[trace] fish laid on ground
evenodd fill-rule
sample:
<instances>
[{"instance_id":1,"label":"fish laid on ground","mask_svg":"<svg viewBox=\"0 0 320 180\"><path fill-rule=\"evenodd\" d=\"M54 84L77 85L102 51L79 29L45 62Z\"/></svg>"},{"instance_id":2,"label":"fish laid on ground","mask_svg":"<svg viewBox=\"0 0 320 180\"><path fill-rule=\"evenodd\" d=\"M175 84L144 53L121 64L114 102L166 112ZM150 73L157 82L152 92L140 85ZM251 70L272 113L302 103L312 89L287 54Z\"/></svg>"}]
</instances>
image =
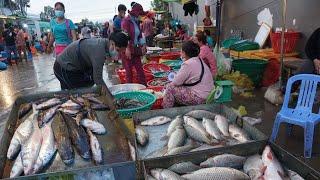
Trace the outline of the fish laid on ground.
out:
<instances>
[{"instance_id":1,"label":"fish laid on ground","mask_svg":"<svg viewBox=\"0 0 320 180\"><path fill-rule=\"evenodd\" d=\"M241 128L234 124L230 124L229 127L229 132L231 137L237 140L242 143L243 143L247 142L251 140L249 136L246 131L245 131Z\"/></svg>"},{"instance_id":2,"label":"fish laid on ground","mask_svg":"<svg viewBox=\"0 0 320 180\"><path fill-rule=\"evenodd\" d=\"M223 155L219 155L209 158L205 161L200 164L201 167L206 167L204 168L213 167L227 167L238 168L242 168L245 161L246 161L246 157L239 156L231 154L221 154Z\"/></svg>"},{"instance_id":3,"label":"fish laid on ground","mask_svg":"<svg viewBox=\"0 0 320 180\"><path fill-rule=\"evenodd\" d=\"M214 122L215 122L218 128L222 134L222 135L227 136L229 136L229 126L228 121L225 117L220 115L216 115Z\"/></svg>"},{"instance_id":4,"label":"fish laid on ground","mask_svg":"<svg viewBox=\"0 0 320 180\"><path fill-rule=\"evenodd\" d=\"M98 165L103 163L103 151L101 146L97 138L91 131L87 129L87 131L89 138L91 150L93 159L95 163L96 164Z\"/></svg>"},{"instance_id":5,"label":"fish laid on ground","mask_svg":"<svg viewBox=\"0 0 320 180\"><path fill-rule=\"evenodd\" d=\"M205 118L203 118L202 123L206 131L214 138L218 140L224 139L223 138L221 134L220 135L220 130L218 128L216 124L213 120Z\"/></svg>"},{"instance_id":6,"label":"fish laid on ground","mask_svg":"<svg viewBox=\"0 0 320 180\"><path fill-rule=\"evenodd\" d=\"M51 108L47 110L40 112L37 118L38 122L38 126L41 128L52 119L60 105L58 105L56 106Z\"/></svg>"},{"instance_id":7,"label":"fish laid on ground","mask_svg":"<svg viewBox=\"0 0 320 180\"><path fill-rule=\"evenodd\" d=\"M130 155L133 161L137 160L136 159L136 150L134 146L129 142L131 141L128 141L129 151L130 149Z\"/></svg>"},{"instance_id":8,"label":"fish laid on ground","mask_svg":"<svg viewBox=\"0 0 320 180\"><path fill-rule=\"evenodd\" d=\"M21 157L21 153L19 153L12 167L10 174L10 178L14 178L20 176L23 172L24 170Z\"/></svg>"},{"instance_id":9,"label":"fish laid on ground","mask_svg":"<svg viewBox=\"0 0 320 180\"><path fill-rule=\"evenodd\" d=\"M171 149L172 150L168 151L166 155L174 155L183 153L188 152L192 149L196 147L197 145L193 142L189 143L187 143L183 146Z\"/></svg>"},{"instance_id":10,"label":"fish laid on ground","mask_svg":"<svg viewBox=\"0 0 320 180\"><path fill-rule=\"evenodd\" d=\"M204 110L194 110L192 111L188 112L190 113L185 114L185 116L189 116L194 118L197 119L202 120L204 118L210 119L214 119L216 115L217 114Z\"/></svg>"},{"instance_id":11,"label":"fish laid on ground","mask_svg":"<svg viewBox=\"0 0 320 180\"><path fill-rule=\"evenodd\" d=\"M192 163L193 162L187 161L189 162L185 162L177 163L169 167L168 170L170 170L176 173L180 174L184 174L191 173L197 170L201 169L201 167Z\"/></svg>"},{"instance_id":12,"label":"fish laid on ground","mask_svg":"<svg viewBox=\"0 0 320 180\"><path fill-rule=\"evenodd\" d=\"M176 116L174 120L172 120L167 130L166 136L169 137L170 137L171 134L174 130L175 132L176 127L178 126L182 126L183 124L183 120L182 116L178 115L180 116Z\"/></svg>"},{"instance_id":13,"label":"fish laid on ground","mask_svg":"<svg viewBox=\"0 0 320 180\"><path fill-rule=\"evenodd\" d=\"M85 159L89 159L91 158L90 151L90 147L87 134L86 133L82 126L78 126L76 122L73 118L66 114L62 113L62 116L65 121L67 125L68 129L72 144L74 145L78 153L81 157Z\"/></svg>"},{"instance_id":14,"label":"fish laid on ground","mask_svg":"<svg viewBox=\"0 0 320 180\"><path fill-rule=\"evenodd\" d=\"M88 119L82 119L80 122L81 125L86 128L93 132L93 133L98 134L105 134L106 132L106 130L104 126L100 123L99 122Z\"/></svg>"},{"instance_id":15,"label":"fish laid on ground","mask_svg":"<svg viewBox=\"0 0 320 180\"><path fill-rule=\"evenodd\" d=\"M263 175L262 168L263 170L264 165L262 161L261 156L258 154L248 157L244 164L243 168L245 173L249 175L249 177L253 180L257 180Z\"/></svg>"},{"instance_id":16,"label":"fish laid on ground","mask_svg":"<svg viewBox=\"0 0 320 180\"><path fill-rule=\"evenodd\" d=\"M18 118L20 119L24 117L25 115L29 113L32 108L32 104L30 103L25 104L21 105L19 109L19 113Z\"/></svg>"},{"instance_id":17,"label":"fish laid on ground","mask_svg":"<svg viewBox=\"0 0 320 180\"><path fill-rule=\"evenodd\" d=\"M43 139L42 135L41 130L38 126L36 118L34 118L33 122L32 120L34 130L29 139L23 144L22 143L21 152L22 161L24 169L24 173L25 175L29 175L33 174L33 169L37 159L38 158L42 143L42 139Z\"/></svg>"},{"instance_id":18,"label":"fish laid on ground","mask_svg":"<svg viewBox=\"0 0 320 180\"><path fill-rule=\"evenodd\" d=\"M55 115L53 122L52 120L52 127L55 140L57 147L58 152L63 162L68 165L73 163L74 161L74 152L71 143L68 128L62 116L62 114L63 113L59 112Z\"/></svg>"},{"instance_id":19,"label":"fish laid on ground","mask_svg":"<svg viewBox=\"0 0 320 180\"><path fill-rule=\"evenodd\" d=\"M147 131L141 126L136 126L135 131L136 139L139 145L140 144L141 146L145 146L148 142L149 138L149 135Z\"/></svg>"},{"instance_id":20,"label":"fish laid on ground","mask_svg":"<svg viewBox=\"0 0 320 180\"><path fill-rule=\"evenodd\" d=\"M288 175L290 179L291 180L304 180L304 178L302 178L299 174L294 171L290 170L288 170Z\"/></svg>"},{"instance_id":21,"label":"fish laid on ground","mask_svg":"<svg viewBox=\"0 0 320 180\"><path fill-rule=\"evenodd\" d=\"M155 126L165 124L171 121L171 118L164 116L156 116L158 117L154 117L142 122L141 123L142 126Z\"/></svg>"},{"instance_id":22,"label":"fish laid on ground","mask_svg":"<svg viewBox=\"0 0 320 180\"><path fill-rule=\"evenodd\" d=\"M210 135L206 133L208 132L202 131L191 126L186 124L184 124L184 128L187 133L188 136L193 139L197 141L202 142L209 144L211 144Z\"/></svg>"},{"instance_id":23,"label":"fish laid on ground","mask_svg":"<svg viewBox=\"0 0 320 180\"><path fill-rule=\"evenodd\" d=\"M195 171L193 173L184 175L182 177L188 180L248 180L250 179L247 174L235 169L224 167L214 167L210 168L206 168Z\"/></svg>"},{"instance_id":24,"label":"fish laid on ground","mask_svg":"<svg viewBox=\"0 0 320 180\"><path fill-rule=\"evenodd\" d=\"M270 146L267 145L264 150L262 154L262 160L264 164L265 168L264 175L263 177L266 179L282 179L282 178L284 175L284 171L280 163L273 153L270 147Z\"/></svg>"},{"instance_id":25,"label":"fish laid on ground","mask_svg":"<svg viewBox=\"0 0 320 180\"><path fill-rule=\"evenodd\" d=\"M60 106L62 107L60 108L71 110L77 110L81 109L81 105L80 105L76 103L71 100L69 100Z\"/></svg>"},{"instance_id":26,"label":"fish laid on ground","mask_svg":"<svg viewBox=\"0 0 320 180\"><path fill-rule=\"evenodd\" d=\"M172 150L173 149L181 146L184 145L185 141L187 137L186 133L183 127L181 126L177 126L175 130L170 136L168 142L168 151Z\"/></svg>"},{"instance_id":27,"label":"fish laid on ground","mask_svg":"<svg viewBox=\"0 0 320 180\"><path fill-rule=\"evenodd\" d=\"M151 172L152 176L156 178L158 180L183 180L183 178L182 178L177 174L169 170L165 169L155 168L157 169L152 169Z\"/></svg>"},{"instance_id":28,"label":"fish laid on ground","mask_svg":"<svg viewBox=\"0 0 320 180\"><path fill-rule=\"evenodd\" d=\"M51 126L52 122L51 120L51 122L47 124L41 129L42 137L42 142L40 150L39 155L36 162L34 166L34 170L33 174L37 173L43 169L50 161L53 157L57 149L56 148L55 144L53 131Z\"/></svg>"},{"instance_id":29,"label":"fish laid on ground","mask_svg":"<svg viewBox=\"0 0 320 180\"><path fill-rule=\"evenodd\" d=\"M60 104L62 103L60 99L56 98L51 98L53 99L50 99L36 106L36 109L39 110L45 110Z\"/></svg>"}]
</instances>

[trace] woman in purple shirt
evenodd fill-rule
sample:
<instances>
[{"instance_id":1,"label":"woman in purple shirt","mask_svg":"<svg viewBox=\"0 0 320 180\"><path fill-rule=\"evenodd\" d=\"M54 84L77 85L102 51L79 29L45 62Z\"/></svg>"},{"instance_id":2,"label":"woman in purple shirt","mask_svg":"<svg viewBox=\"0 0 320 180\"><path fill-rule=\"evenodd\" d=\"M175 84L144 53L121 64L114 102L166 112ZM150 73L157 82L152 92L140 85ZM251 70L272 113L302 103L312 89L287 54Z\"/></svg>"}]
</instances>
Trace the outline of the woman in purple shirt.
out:
<instances>
[{"instance_id":1,"label":"woman in purple shirt","mask_svg":"<svg viewBox=\"0 0 320 180\"><path fill-rule=\"evenodd\" d=\"M212 75L208 66L198 57L200 52L200 47L195 43L191 41L186 41L182 46L181 56L184 61L181 68L175 76L172 82L168 84L165 91L165 95L163 99L163 108L172 108L175 104L184 105L193 105L204 104L208 96L213 88L213 80Z\"/></svg>"}]
</instances>

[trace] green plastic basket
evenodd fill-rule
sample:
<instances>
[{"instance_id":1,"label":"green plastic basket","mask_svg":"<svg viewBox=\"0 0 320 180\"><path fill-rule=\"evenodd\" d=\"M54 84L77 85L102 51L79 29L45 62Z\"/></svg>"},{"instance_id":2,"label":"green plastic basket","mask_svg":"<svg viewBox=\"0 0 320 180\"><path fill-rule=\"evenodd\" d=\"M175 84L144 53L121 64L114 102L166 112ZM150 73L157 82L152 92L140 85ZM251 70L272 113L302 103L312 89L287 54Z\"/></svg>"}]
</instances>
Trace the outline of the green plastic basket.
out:
<instances>
[{"instance_id":1,"label":"green plastic basket","mask_svg":"<svg viewBox=\"0 0 320 180\"><path fill-rule=\"evenodd\" d=\"M235 60L232 62L232 66L235 71L239 71L240 73L248 75L248 77L252 80L255 85L255 86L259 86L261 84L261 80L262 80L265 68L268 63L267 61L258 59L238 59L240 60Z\"/></svg>"},{"instance_id":2,"label":"green plastic basket","mask_svg":"<svg viewBox=\"0 0 320 180\"><path fill-rule=\"evenodd\" d=\"M157 72L153 74L155 78L161 78L168 77L168 74L171 72Z\"/></svg>"},{"instance_id":3,"label":"green plastic basket","mask_svg":"<svg viewBox=\"0 0 320 180\"><path fill-rule=\"evenodd\" d=\"M130 91L132 92L127 92L115 94L114 96L116 100L121 98L136 99L139 101L145 102L148 103L144 106L136 108L128 109L123 109L117 110L117 111L123 119L124 118L132 118L133 114L133 113L138 112L150 110L152 106L155 102L157 98L153 95L149 93L137 91Z\"/></svg>"},{"instance_id":4,"label":"green plastic basket","mask_svg":"<svg viewBox=\"0 0 320 180\"><path fill-rule=\"evenodd\" d=\"M184 63L180 60L169 60L162 62L162 63L172 68L173 67L181 67L181 64Z\"/></svg>"}]
</instances>

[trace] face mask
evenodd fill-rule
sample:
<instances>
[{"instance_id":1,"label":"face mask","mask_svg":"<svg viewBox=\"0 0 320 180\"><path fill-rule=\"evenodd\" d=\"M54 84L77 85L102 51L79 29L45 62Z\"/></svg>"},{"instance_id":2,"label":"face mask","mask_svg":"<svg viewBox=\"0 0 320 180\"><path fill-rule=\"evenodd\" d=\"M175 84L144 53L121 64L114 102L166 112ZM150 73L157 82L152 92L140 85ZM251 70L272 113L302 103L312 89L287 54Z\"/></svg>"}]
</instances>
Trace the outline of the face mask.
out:
<instances>
[{"instance_id":1,"label":"face mask","mask_svg":"<svg viewBox=\"0 0 320 180\"><path fill-rule=\"evenodd\" d=\"M110 54L111 58L115 58L118 57L118 52L115 50L111 50L113 51L109 51L109 56Z\"/></svg>"},{"instance_id":2,"label":"face mask","mask_svg":"<svg viewBox=\"0 0 320 180\"><path fill-rule=\"evenodd\" d=\"M55 16L58 17L64 17L64 11L59 10L55 10Z\"/></svg>"}]
</instances>

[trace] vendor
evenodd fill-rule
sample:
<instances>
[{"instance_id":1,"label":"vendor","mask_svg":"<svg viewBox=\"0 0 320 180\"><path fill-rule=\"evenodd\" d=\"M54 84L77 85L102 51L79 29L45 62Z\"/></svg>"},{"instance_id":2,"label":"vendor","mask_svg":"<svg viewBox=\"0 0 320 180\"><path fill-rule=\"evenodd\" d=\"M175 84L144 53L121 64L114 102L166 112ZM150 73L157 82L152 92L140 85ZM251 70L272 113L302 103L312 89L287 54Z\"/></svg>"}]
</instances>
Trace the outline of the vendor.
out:
<instances>
[{"instance_id":1,"label":"vendor","mask_svg":"<svg viewBox=\"0 0 320 180\"><path fill-rule=\"evenodd\" d=\"M177 25L177 30L175 36L177 40L181 40L184 41L188 40L188 38L187 34L181 25L179 25L181 24Z\"/></svg>"},{"instance_id":2,"label":"vendor","mask_svg":"<svg viewBox=\"0 0 320 180\"><path fill-rule=\"evenodd\" d=\"M166 86L165 94L163 100L163 108L172 108L175 104L184 105L195 105L204 104L209 94L213 88L213 80L212 75L208 66L198 57L200 52L200 47L195 43L191 41L186 41L182 46L181 57L184 61L181 68L175 76L172 82Z\"/></svg>"},{"instance_id":3,"label":"vendor","mask_svg":"<svg viewBox=\"0 0 320 180\"><path fill-rule=\"evenodd\" d=\"M164 28L161 33L163 36L171 36L172 34L172 30L170 25L169 22L167 22L164 24Z\"/></svg>"},{"instance_id":4,"label":"vendor","mask_svg":"<svg viewBox=\"0 0 320 180\"><path fill-rule=\"evenodd\" d=\"M101 85L106 88L106 85L103 79L103 68L106 58L106 54L110 57L116 57L118 51L125 50L128 44L129 38L127 34L121 31L111 33L110 41L102 38L82 39L74 42L67 47L57 59L54 64L54 73L60 82L61 86L61 89L73 89L85 87L90 87L94 85Z\"/></svg>"}]
</instances>

